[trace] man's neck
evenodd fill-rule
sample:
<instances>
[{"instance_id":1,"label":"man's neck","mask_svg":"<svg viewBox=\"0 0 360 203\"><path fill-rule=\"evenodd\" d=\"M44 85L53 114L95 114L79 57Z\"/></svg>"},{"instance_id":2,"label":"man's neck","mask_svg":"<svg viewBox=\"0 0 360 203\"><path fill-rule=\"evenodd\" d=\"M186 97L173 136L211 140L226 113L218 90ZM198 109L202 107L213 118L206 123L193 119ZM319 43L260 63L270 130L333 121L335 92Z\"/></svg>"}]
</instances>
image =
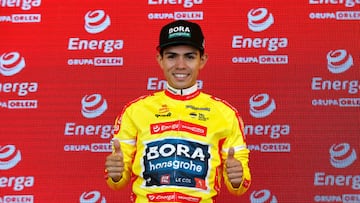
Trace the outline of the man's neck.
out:
<instances>
[{"instance_id":1,"label":"man's neck","mask_svg":"<svg viewBox=\"0 0 360 203\"><path fill-rule=\"evenodd\" d=\"M190 95L194 93L198 90L197 84L194 85L188 88L180 89L174 88L172 87L168 84L167 83L166 89L170 92L175 95L185 96Z\"/></svg>"}]
</instances>

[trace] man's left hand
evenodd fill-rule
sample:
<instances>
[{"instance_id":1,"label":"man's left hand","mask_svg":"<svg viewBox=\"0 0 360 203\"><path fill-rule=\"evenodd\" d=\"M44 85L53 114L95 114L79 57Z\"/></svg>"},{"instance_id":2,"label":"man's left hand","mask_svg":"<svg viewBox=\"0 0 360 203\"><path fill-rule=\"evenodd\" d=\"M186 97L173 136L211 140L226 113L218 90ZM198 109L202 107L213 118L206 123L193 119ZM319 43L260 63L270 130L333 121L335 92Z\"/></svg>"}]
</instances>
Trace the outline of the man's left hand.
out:
<instances>
[{"instance_id":1,"label":"man's left hand","mask_svg":"<svg viewBox=\"0 0 360 203\"><path fill-rule=\"evenodd\" d=\"M234 157L235 152L233 147L232 146L229 150L228 155L226 162L226 172L229 179L234 189L235 188L239 188L242 181L243 171L242 165L241 162Z\"/></svg>"}]
</instances>

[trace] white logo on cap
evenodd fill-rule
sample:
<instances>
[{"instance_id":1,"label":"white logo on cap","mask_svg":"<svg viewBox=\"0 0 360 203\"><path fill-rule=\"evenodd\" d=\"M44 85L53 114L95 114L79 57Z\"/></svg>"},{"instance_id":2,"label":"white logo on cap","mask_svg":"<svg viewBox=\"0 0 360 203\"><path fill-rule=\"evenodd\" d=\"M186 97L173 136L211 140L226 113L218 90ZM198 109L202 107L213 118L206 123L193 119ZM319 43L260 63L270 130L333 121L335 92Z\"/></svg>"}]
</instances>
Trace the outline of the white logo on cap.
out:
<instances>
[{"instance_id":1,"label":"white logo on cap","mask_svg":"<svg viewBox=\"0 0 360 203\"><path fill-rule=\"evenodd\" d=\"M176 26L176 27L169 28L168 33L169 34L168 38L179 37L191 37L191 32L189 27L180 26Z\"/></svg>"},{"instance_id":2,"label":"white logo on cap","mask_svg":"<svg viewBox=\"0 0 360 203\"><path fill-rule=\"evenodd\" d=\"M21 155L20 150L16 150L16 147L13 145L7 145L3 147L0 146L0 170L7 170L12 168L18 164L21 160Z\"/></svg>"},{"instance_id":3,"label":"white logo on cap","mask_svg":"<svg viewBox=\"0 0 360 203\"><path fill-rule=\"evenodd\" d=\"M327 54L328 68L329 71L335 74L342 73L349 69L353 64L353 59L351 55L352 54L347 53L347 51L342 49L339 49L334 51L332 50Z\"/></svg>"},{"instance_id":4,"label":"white logo on cap","mask_svg":"<svg viewBox=\"0 0 360 203\"><path fill-rule=\"evenodd\" d=\"M261 93L263 94L254 95L249 99L250 109L250 113L253 117L258 118L263 118L269 115L276 109L276 105L274 99L270 99L269 95L265 93Z\"/></svg>"},{"instance_id":5,"label":"white logo on cap","mask_svg":"<svg viewBox=\"0 0 360 203\"><path fill-rule=\"evenodd\" d=\"M342 143L340 144L336 144L332 145L329 151L330 155L330 162L333 167L338 168L345 168L349 166L354 163L357 158L356 152L355 149L350 150L350 145L347 143Z\"/></svg>"},{"instance_id":6,"label":"white logo on cap","mask_svg":"<svg viewBox=\"0 0 360 203\"><path fill-rule=\"evenodd\" d=\"M95 203L97 202L102 203L106 203L106 201L105 197L101 197L101 196L100 192L96 191L92 191L90 192L86 192L82 193L82 196L81 194L79 201L80 199L80 203Z\"/></svg>"},{"instance_id":7,"label":"white logo on cap","mask_svg":"<svg viewBox=\"0 0 360 203\"><path fill-rule=\"evenodd\" d=\"M25 68L25 61L23 56L22 58L18 52L11 52L9 53L5 53L1 55L0 60L0 73L4 75L5 76L11 76L19 72L24 68Z\"/></svg>"},{"instance_id":8,"label":"white logo on cap","mask_svg":"<svg viewBox=\"0 0 360 203\"><path fill-rule=\"evenodd\" d=\"M102 10L96 10L94 11L88 11L85 16L85 30L89 33L94 34L99 33L103 31L108 27L109 27L111 23L109 15L106 15L104 11Z\"/></svg>"},{"instance_id":9,"label":"white logo on cap","mask_svg":"<svg viewBox=\"0 0 360 203\"><path fill-rule=\"evenodd\" d=\"M249 29L255 32L260 32L265 30L269 28L274 22L274 18L272 14L268 12L269 11L265 8L258 8L256 9L251 9L248 13L247 18L248 16L248 25Z\"/></svg>"},{"instance_id":10,"label":"white logo on cap","mask_svg":"<svg viewBox=\"0 0 360 203\"><path fill-rule=\"evenodd\" d=\"M105 99L104 100L100 94L93 94L91 95L85 95L82 100L81 102L82 104L82 115L87 118L94 118L99 116L104 113L107 109L107 103Z\"/></svg>"},{"instance_id":11,"label":"white logo on cap","mask_svg":"<svg viewBox=\"0 0 360 203\"><path fill-rule=\"evenodd\" d=\"M267 203L265 202L273 203L277 203L277 199L275 195L271 195L271 192L268 190L263 189L265 190L255 191L251 193L250 199L251 203Z\"/></svg>"}]
</instances>

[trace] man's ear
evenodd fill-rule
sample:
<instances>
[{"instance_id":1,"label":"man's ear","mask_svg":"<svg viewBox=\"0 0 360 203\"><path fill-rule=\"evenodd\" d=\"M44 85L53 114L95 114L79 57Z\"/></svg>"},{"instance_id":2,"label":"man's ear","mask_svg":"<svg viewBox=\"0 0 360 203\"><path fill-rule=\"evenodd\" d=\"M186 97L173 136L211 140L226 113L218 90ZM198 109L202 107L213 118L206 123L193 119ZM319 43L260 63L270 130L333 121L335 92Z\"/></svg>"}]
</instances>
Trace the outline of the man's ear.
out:
<instances>
[{"instance_id":1,"label":"man's ear","mask_svg":"<svg viewBox=\"0 0 360 203\"><path fill-rule=\"evenodd\" d=\"M161 68L162 69L163 69L162 62L163 58L161 54L159 53L157 53L156 58L156 59L158 63Z\"/></svg>"},{"instance_id":2,"label":"man's ear","mask_svg":"<svg viewBox=\"0 0 360 203\"><path fill-rule=\"evenodd\" d=\"M202 69L206 64L208 60L208 55L209 54L205 53L200 57L200 62L201 64L200 69Z\"/></svg>"}]
</instances>

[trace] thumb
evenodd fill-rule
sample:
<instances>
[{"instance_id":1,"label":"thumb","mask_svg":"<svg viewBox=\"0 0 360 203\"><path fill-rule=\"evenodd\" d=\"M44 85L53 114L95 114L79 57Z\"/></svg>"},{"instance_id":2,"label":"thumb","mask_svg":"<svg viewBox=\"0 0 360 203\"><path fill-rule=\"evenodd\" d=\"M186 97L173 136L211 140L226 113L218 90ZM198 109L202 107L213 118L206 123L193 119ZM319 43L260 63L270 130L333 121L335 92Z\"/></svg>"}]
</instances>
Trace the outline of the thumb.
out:
<instances>
[{"instance_id":1,"label":"thumb","mask_svg":"<svg viewBox=\"0 0 360 203\"><path fill-rule=\"evenodd\" d=\"M122 155L122 152L119 140L117 139L113 139L113 141L114 153L117 154Z\"/></svg>"},{"instance_id":2,"label":"thumb","mask_svg":"<svg viewBox=\"0 0 360 203\"><path fill-rule=\"evenodd\" d=\"M234 159L234 157L235 151L233 147L230 147L228 153L228 159Z\"/></svg>"}]
</instances>

